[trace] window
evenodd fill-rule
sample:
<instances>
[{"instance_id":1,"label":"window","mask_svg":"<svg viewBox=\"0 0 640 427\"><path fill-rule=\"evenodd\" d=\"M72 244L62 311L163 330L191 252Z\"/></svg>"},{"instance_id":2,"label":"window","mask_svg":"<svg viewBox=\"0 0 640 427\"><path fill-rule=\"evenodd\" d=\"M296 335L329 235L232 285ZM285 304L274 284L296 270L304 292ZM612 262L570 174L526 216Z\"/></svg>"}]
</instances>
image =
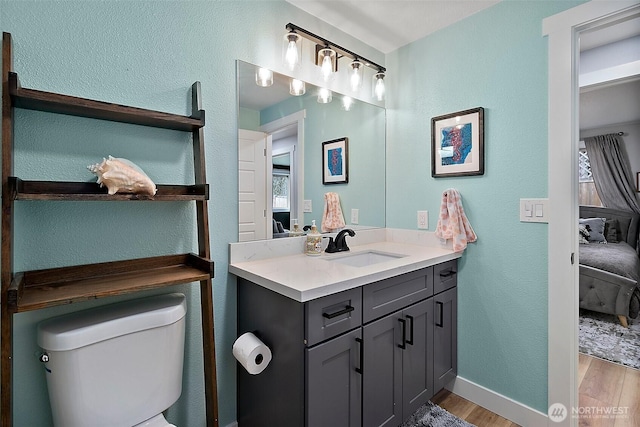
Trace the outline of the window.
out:
<instances>
[{"instance_id":1,"label":"window","mask_svg":"<svg viewBox=\"0 0 640 427\"><path fill-rule=\"evenodd\" d=\"M578 201L580 205L602 206L602 203L598 195L593 178L590 163L586 149L580 149L579 152L578 166L579 178L579 188Z\"/></svg>"},{"instance_id":2,"label":"window","mask_svg":"<svg viewBox=\"0 0 640 427\"><path fill-rule=\"evenodd\" d=\"M273 197L272 206L274 211L290 211L290 175L289 170L279 169L274 168L272 176L272 187Z\"/></svg>"}]
</instances>

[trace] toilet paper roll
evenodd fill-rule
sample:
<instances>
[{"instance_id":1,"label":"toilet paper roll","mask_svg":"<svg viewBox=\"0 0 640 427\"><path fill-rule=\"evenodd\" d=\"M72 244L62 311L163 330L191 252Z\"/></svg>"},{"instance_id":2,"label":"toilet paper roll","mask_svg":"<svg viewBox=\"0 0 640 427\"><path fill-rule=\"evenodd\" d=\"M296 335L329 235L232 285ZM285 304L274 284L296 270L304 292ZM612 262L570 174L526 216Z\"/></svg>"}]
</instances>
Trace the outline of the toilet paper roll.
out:
<instances>
[{"instance_id":1,"label":"toilet paper roll","mask_svg":"<svg viewBox=\"0 0 640 427\"><path fill-rule=\"evenodd\" d=\"M267 367L271 360L272 356L271 350L259 339L252 332L247 332L240 336L233 344L233 355L247 371L249 373L253 375L259 374Z\"/></svg>"}]
</instances>

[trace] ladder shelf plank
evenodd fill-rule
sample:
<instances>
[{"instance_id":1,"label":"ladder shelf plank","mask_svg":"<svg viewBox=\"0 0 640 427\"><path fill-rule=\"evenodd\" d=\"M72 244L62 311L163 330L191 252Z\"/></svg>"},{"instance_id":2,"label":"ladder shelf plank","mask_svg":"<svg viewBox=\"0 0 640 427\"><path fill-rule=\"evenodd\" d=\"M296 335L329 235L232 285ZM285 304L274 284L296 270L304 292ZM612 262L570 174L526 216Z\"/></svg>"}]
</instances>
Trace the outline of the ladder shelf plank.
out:
<instances>
[{"instance_id":1,"label":"ladder shelf plank","mask_svg":"<svg viewBox=\"0 0 640 427\"><path fill-rule=\"evenodd\" d=\"M120 122L183 131L194 131L205 126L204 111L198 111L196 117L191 117L140 108L127 106L43 91L20 87L18 77L15 72L9 72L9 90L14 107L62 114Z\"/></svg>"},{"instance_id":2,"label":"ladder shelf plank","mask_svg":"<svg viewBox=\"0 0 640 427\"><path fill-rule=\"evenodd\" d=\"M213 262L192 254L183 254L130 260L57 268L16 273L8 294L9 304L15 312L23 312L94 299L136 292L179 284L209 280L213 275Z\"/></svg>"},{"instance_id":3,"label":"ladder shelf plank","mask_svg":"<svg viewBox=\"0 0 640 427\"><path fill-rule=\"evenodd\" d=\"M209 199L209 184L183 185L157 185L157 193L153 196L138 194L117 193L113 195L107 194L107 189L96 183L88 182L33 181L26 181L16 177L9 177L10 192L14 200L61 200L84 201L125 201L129 200L140 201L192 201Z\"/></svg>"}]
</instances>

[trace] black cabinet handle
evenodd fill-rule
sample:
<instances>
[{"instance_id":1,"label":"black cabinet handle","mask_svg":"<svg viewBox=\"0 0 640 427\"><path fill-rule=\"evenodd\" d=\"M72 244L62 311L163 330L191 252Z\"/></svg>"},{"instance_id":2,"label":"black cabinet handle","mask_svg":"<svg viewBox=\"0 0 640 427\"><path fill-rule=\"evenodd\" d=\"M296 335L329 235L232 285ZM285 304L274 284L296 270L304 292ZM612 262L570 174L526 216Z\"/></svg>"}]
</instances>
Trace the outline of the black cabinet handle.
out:
<instances>
[{"instance_id":1,"label":"black cabinet handle","mask_svg":"<svg viewBox=\"0 0 640 427\"><path fill-rule=\"evenodd\" d=\"M409 339L407 340L406 341L407 344L411 345L415 344L413 343L414 333L414 320L413 316L409 315L406 315L406 318L409 319Z\"/></svg>"},{"instance_id":2,"label":"black cabinet handle","mask_svg":"<svg viewBox=\"0 0 640 427\"><path fill-rule=\"evenodd\" d=\"M363 358L364 351L363 342L361 338L355 338L355 340L359 345L360 354L359 357L359 367L356 367L355 370L358 373L362 375L363 373L363 362L364 356Z\"/></svg>"},{"instance_id":3,"label":"black cabinet handle","mask_svg":"<svg viewBox=\"0 0 640 427\"><path fill-rule=\"evenodd\" d=\"M449 277L455 274L456 272L453 270L449 270L447 271L442 271L439 273L440 277L445 278Z\"/></svg>"},{"instance_id":4,"label":"black cabinet handle","mask_svg":"<svg viewBox=\"0 0 640 427\"><path fill-rule=\"evenodd\" d=\"M402 324L402 344L398 344L398 347L404 350L405 348L406 350L406 322L405 320L400 318L400 319L397 320Z\"/></svg>"},{"instance_id":5,"label":"black cabinet handle","mask_svg":"<svg viewBox=\"0 0 640 427\"><path fill-rule=\"evenodd\" d=\"M353 306L347 305L344 309L333 313L323 313L322 316L328 319L331 319L344 314L354 311L355 309Z\"/></svg>"},{"instance_id":6,"label":"black cabinet handle","mask_svg":"<svg viewBox=\"0 0 640 427\"><path fill-rule=\"evenodd\" d=\"M443 303L439 301L435 301L438 306L439 316L439 321L435 323L437 327L443 327Z\"/></svg>"}]
</instances>

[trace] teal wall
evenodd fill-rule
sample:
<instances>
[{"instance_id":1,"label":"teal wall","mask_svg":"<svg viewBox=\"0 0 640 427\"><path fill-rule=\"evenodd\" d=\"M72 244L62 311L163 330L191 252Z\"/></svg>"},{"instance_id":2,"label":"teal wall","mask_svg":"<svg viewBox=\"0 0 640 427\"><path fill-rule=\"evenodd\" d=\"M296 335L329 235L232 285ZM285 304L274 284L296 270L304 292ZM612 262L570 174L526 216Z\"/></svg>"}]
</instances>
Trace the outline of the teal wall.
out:
<instances>
[{"instance_id":1,"label":"teal wall","mask_svg":"<svg viewBox=\"0 0 640 427\"><path fill-rule=\"evenodd\" d=\"M205 140L208 182L211 188L210 217L212 257L215 262L214 304L220 426L228 425L236 419L236 362L230 352L236 336L236 280L228 274L228 243L237 241L237 138L236 59L271 67L281 66L281 41L288 21L320 34L329 34L339 44L348 46L381 63L384 55L282 1L16 1L0 0L0 30L12 33L14 44L14 68L25 87L181 114L190 114L190 86L195 80L202 83L203 107L206 111ZM132 203L20 202L16 208L15 268L19 270L179 252L197 251L194 210L188 203ZM19 110L15 111L16 174L27 179L94 180L85 167L110 154L128 158L144 169L157 183L178 183L192 179L189 134ZM37 360L36 325L41 319L122 299L116 298L16 315L14 333L14 426L19 427L45 427L51 424L43 367ZM168 419L179 426L204 426L204 406L198 285L170 288L188 294L189 310L183 395L169 412Z\"/></svg>"},{"instance_id":2,"label":"teal wall","mask_svg":"<svg viewBox=\"0 0 640 427\"><path fill-rule=\"evenodd\" d=\"M519 223L519 198L547 197L547 40L542 37L542 19L574 6L580 2L522 1L505 1L387 55L388 80L387 227L415 228L417 210L429 210L430 229L435 229L442 191L453 186L461 193L466 213L478 236L478 241L468 247L461 261L459 280L459 376L545 413L547 406L547 224ZM436 179L431 177L431 117L484 106L485 175L481 176Z\"/></svg>"},{"instance_id":3,"label":"teal wall","mask_svg":"<svg viewBox=\"0 0 640 427\"><path fill-rule=\"evenodd\" d=\"M459 370L463 377L546 413L547 359L547 226L518 222L518 198L547 196L547 47L541 32L541 19L578 4L570 1L506 1L386 56L388 73L387 226L415 229L416 211L428 209L433 231L442 190L453 186L461 192L467 213L480 239L462 257L460 273ZM236 335L235 281L228 273L228 243L237 241L237 174L236 59L271 67L279 63L284 25L291 21L381 63L385 56L282 1L182 1L56 2L0 0L0 27L14 36L14 67L27 87L183 114L189 114L188 88L196 80L201 81L207 120L205 134L208 181L211 185L210 220L213 259L216 263L214 290L220 426L235 421L235 361L229 352ZM28 269L194 250L196 246L192 208L181 204L138 204L23 202L17 208L16 269ZM23 111L16 112L16 174L33 179L92 180L84 167L109 154L131 158L159 183L188 181L191 174L187 137L181 133ZM486 175L479 177L433 179L430 175L430 117L478 106L485 106ZM51 425L43 369L36 359L35 326L40 319L104 303L100 301L16 315L14 367L14 426L38 427ZM168 415L179 426L204 426L204 409L197 287L183 286L174 289L188 293L190 306L183 396Z\"/></svg>"}]
</instances>

